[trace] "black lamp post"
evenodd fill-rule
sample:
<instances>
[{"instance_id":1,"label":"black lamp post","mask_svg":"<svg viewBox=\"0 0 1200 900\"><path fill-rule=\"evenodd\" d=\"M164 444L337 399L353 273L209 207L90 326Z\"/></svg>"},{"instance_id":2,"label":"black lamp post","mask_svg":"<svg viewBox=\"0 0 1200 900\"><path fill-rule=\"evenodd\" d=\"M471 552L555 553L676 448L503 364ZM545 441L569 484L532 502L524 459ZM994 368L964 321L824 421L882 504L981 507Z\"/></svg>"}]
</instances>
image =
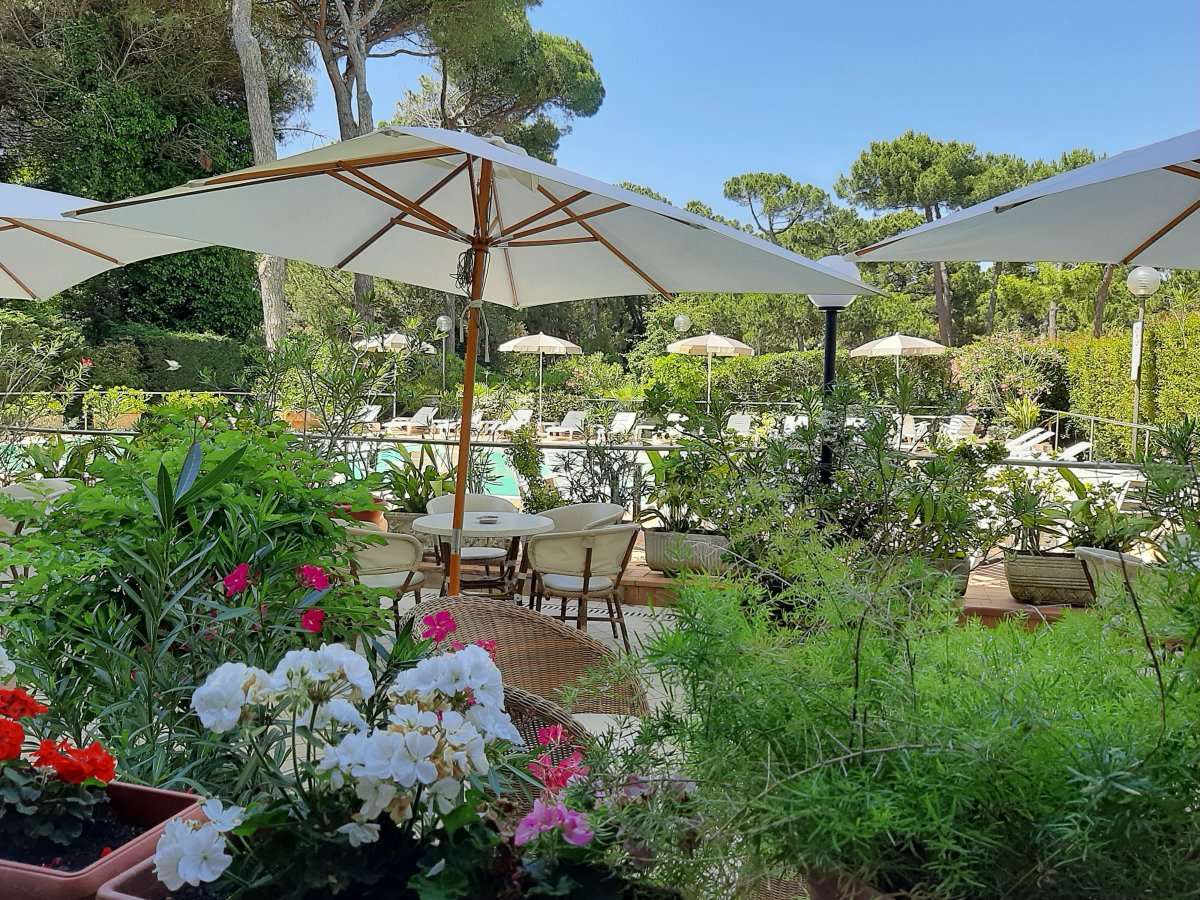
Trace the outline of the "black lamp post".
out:
<instances>
[{"instance_id":1,"label":"black lamp post","mask_svg":"<svg viewBox=\"0 0 1200 900\"><path fill-rule=\"evenodd\" d=\"M830 396L836 376L837 321L838 313L849 306L854 299L854 295L810 295L811 302L825 313L825 326L823 352L822 395L824 402ZM856 265L835 254L818 260L820 264L840 275L857 279L858 270ZM822 443L819 467L819 476L821 484L828 484L832 481L833 465L833 450L830 442L826 440Z\"/></svg>"}]
</instances>

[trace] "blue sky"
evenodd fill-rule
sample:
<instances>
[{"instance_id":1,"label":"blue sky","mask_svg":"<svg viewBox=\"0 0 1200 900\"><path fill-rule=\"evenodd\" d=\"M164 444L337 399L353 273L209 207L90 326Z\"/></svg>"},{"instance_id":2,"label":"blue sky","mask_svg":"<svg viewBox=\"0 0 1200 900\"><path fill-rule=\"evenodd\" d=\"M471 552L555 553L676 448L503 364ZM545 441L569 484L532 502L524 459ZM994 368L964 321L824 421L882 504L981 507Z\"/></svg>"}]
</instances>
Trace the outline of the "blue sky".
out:
<instances>
[{"instance_id":1,"label":"blue sky","mask_svg":"<svg viewBox=\"0 0 1200 900\"><path fill-rule=\"evenodd\" d=\"M827 189L871 140L893 138L910 127L940 138L974 142L981 150L1047 158L1079 145L1110 154L1200 127L1200 3L1188 0L777 0L718 3L713 0L547 0L530 15L536 27L578 39L591 51L608 93L596 117L575 121L557 156L560 164L606 181L631 181L652 187L678 204L697 198L730 215L738 210L722 198L722 185L729 176L752 171L778 171ZM390 117L396 101L423 70L414 60L378 61L370 76L377 120ZM332 100L318 70L319 91L308 124L331 138L337 136ZM287 153L325 142L306 136L293 142Z\"/></svg>"}]
</instances>

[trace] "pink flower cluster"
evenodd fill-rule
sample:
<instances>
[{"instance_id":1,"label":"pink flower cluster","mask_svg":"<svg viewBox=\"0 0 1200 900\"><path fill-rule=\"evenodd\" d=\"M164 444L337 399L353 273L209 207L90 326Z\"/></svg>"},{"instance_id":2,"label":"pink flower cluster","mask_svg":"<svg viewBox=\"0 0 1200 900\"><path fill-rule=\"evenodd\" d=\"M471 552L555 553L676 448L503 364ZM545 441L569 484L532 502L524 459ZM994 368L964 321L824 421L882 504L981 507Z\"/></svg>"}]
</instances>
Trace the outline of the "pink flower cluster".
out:
<instances>
[{"instance_id":1,"label":"pink flower cluster","mask_svg":"<svg viewBox=\"0 0 1200 900\"><path fill-rule=\"evenodd\" d=\"M227 595L233 595L242 592L248 587L249 581L249 567L248 563L242 563L237 566L228 574L224 577L223 582Z\"/></svg>"},{"instance_id":2,"label":"pink flower cluster","mask_svg":"<svg viewBox=\"0 0 1200 900\"><path fill-rule=\"evenodd\" d=\"M223 578L223 584L227 597L246 591L250 583L250 569L248 563L241 563ZM322 592L330 588L330 579L322 567L315 565L302 565L297 568L297 572L304 586ZM322 630L326 612L318 607L311 607L301 614L300 627L314 635ZM264 604L260 610L264 618L269 608Z\"/></svg>"},{"instance_id":3,"label":"pink flower cluster","mask_svg":"<svg viewBox=\"0 0 1200 900\"><path fill-rule=\"evenodd\" d=\"M544 833L560 829L564 840L579 847L588 844L594 836L586 814L569 808L560 800L555 797L573 778L586 776L591 769L582 764L582 752L577 746L572 753L558 763L554 763L549 752L544 753L528 764L529 771L546 787L547 798L536 800L531 812L524 817L518 825L514 840L516 846L521 846ZM557 747L569 743L570 736L561 724L539 728L537 733L538 743L544 747Z\"/></svg>"},{"instance_id":4,"label":"pink flower cluster","mask_svg":"<svg viewBox=\"0 0 1200 900\"><path fill-rule=\"evenodd\" d=\"M533 810L521 820L515 832L514 843L520 847L542 834L561 828L564 840L576 846L586 845L593 839L594 833L590 828L585 814L568 808L560 802L547 803L540 799L534 801Z\"/></svg>"},{"instance_id":5,"label":"pink flower cluster","mask_svg":"<svg viewBox=\"0 0 1200 900\"><path fill-rule=\"evenodd\" d=\"M322 567L314 565L304 565L299 567L298 571L304 585L318 591L324 591L328 589L330 585L329 579Z\"/></svg>"}]
</instances>

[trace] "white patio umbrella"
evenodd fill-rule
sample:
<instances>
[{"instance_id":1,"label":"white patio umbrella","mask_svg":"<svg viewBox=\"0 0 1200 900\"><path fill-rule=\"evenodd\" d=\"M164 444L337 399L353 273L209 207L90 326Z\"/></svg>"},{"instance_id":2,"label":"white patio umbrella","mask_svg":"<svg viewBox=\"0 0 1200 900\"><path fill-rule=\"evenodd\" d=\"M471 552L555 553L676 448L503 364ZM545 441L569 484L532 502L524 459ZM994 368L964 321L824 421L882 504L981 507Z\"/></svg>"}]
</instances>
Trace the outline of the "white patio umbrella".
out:
<instances>
[{"instance_id":1,"label":"white patio umbrella","mask_svg":"<svg viewBox=\"0 0 1200 900\"><path fill-rule=\"evenodd\" d=\"M20 299L44 299L108 270L131 262L200 247L205 244L158 234L64 217L61 213L86 206L92 202L83 198L7 183L0 183L0 297Z\"/></svg>"},{"instance_id":2,"label":"white patio umbrella","mask_svg":"<svg viewBox=\"0 0 1200 900\"><path fill-rule=\"evenodd\" d=\"M485 300L517 308L574 299L697 291L869 294L879 291L767 242L650 198L550 165L496 141L441 129L388 127L362 137L242 171L200 180L160 193L75 212L80 218L140 228L399 280L469 297L462 421L471 420L480 307ZM469 429L463 428L458 449L458 478L448 574L448 591L458 590L461 530L469 454Z\"/></svg>"},{"instance_id":3,"label":"white patio umbrella","mask_svg":"<svg viewBox=\"0 0 1200 900\"><path fill-rule=\"evenodd\" d=\"M545 355L577 355L582 353L582 347L569 341L540 333L533 335L528 335L516 338L501 344L497 349L502 352L512 352L538 355L538 422L542 421L543 397L543 364Z\"/></svg>"},{"instance_id":4,"label":"white patio umbrella","mask_svg":"<svg viewBox=\"0 0 1200 900\"><path fill-rule=\"evenodd\" d=\"M414 345L419 346L419 352L427 354L436 354L436 349L430 344L426 342L415 342L406 334L398 332L389 332L381 335L375 335L353 341L352 346L356 349L374 352L402 352L410 350ZM393 402L392 417L396 417L398 410L398 371L393 359Z\"/></svg>"},{"instance_id":5,"label":"white patio umbrella","mask_svg":"<svg viewBox=\"0 0 1200 900\"><path fill-rule=\"evenodd\" d=\"M669 353L692 355L702 355L706 357L707 380L706 399L706 408L711 408L711 382L713 357L753 356L755 351L747 345L739 341L710 332L706 335L684 338L671 343L666 348Z\"/></svg>"},{"instance_id":6,"label":"white patio umbrella","mask_svg":"<svg viewBox=\"0 0 1200 900\"><path fill-rule=\"evenodd\" d=\"M947 347L937 342L897 332L893 335L865 343L850 351L850 357L879 357L894 356L897 381L900 375L900 357L905 356L940 355L946 352Z\"/></svg>"},{"instance_id":7,"label":"white patio umbrella","mask_svg":"<svg viewBox=\"0 0 1200 900\"><path fill-rule=\"evenodd\" d=\"M1200 269L1200 178L1200 130L1134 149L1029 185L853 252L847 258L859 261L943 261L1092 262Z\"/></svg>"}]
</instances>

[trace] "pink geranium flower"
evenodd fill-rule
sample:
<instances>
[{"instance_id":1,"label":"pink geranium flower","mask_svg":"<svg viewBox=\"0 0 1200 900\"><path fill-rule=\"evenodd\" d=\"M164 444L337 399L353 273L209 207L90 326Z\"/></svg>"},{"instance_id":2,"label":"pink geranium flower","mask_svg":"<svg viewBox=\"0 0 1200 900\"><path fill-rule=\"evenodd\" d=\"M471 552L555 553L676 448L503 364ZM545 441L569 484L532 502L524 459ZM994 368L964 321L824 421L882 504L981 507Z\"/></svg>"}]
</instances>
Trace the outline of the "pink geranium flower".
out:
<instances>
[{"instance_id":1,"label":"pink geranium flower","mask_svg":"<svg viewBox=\"0 0 1200 900\"><path fill-rule=\"evenodd\" d=\"M589 843L594 836L594 831L590 829L586 814L572 809L564 809L562 831L564 840L576 846L583 846Z\"/></svg>"},{"instance_id":2,"label":"pink geranium flower","mask_svg":"<svg viewBox=\"0 0 1200 900\"><path fill-rule=\"evenodd\" d=\"M546 788L549 793L554 794L568 785L572 778L586 776L591 768L582 764L582 753L577 750L556 764L552 760L550 754L543 754L528 764L528 769Z\"/></svg>"},{"instance_id":3,"label":"pink geranium flower","mask_svg":"<svg viewBox=\"0 0 1200 900\"><path fill-rule=\"evenodd\" d=\"M304 565L299 567L299 572L304 584L318 591L324 591L328 589L330 584L329 579L322 567L314 565Z\"/></svg>"},{"instance_id":4,"label":"pink geranium flower","mask_svg":"<svg viewBox=\"0 0 1200 900\"><path fill-rule=\"evenodd\" d=\"M549 804L539 798L534 803L532 811L523 818L517 827L513 842L518 846L522 846L542 834L561 828L564 840L576 846L583 846L590 842L594 836L585 814L566 807L560 803Z\"/></svg>"},{"instance_id":5,"label":"pink geranium flower","mask_svg":"<svg viewBox=\"0 0 1200 900\"><path fill-rule=\"evenodd\" d=\"M247 563L241 563L231 572L224 577L223 581L226 593L231 595L239 593L247 588L249 579L249 567Z\"/></svg>"},{"instance_id":6,"label":"pink geranium flower","mask_svg":"<svg viewBox=\"0 0 1200 900\"><path fill-rule=\"evenodd\" d=\"M305 612L301 618L301 627L306 630L312 633L318 633L322 630L324 621L326 616L326 612L320 608L312 607Z\"/></svg>"},{"instance_id":7,"label":"pink geranium flower","mask_svg":"<svg viewBox=\"0 0 1200 900\"><path fill-rule=\"evenodd\" d=\"M450 611L443 610L426 616L422 619L422 624L426 626L426 630L422 634L423 639L432 639L438 643L442 642L448 635L457 629L457 625Z\"/></svg>"}]
</instances>

